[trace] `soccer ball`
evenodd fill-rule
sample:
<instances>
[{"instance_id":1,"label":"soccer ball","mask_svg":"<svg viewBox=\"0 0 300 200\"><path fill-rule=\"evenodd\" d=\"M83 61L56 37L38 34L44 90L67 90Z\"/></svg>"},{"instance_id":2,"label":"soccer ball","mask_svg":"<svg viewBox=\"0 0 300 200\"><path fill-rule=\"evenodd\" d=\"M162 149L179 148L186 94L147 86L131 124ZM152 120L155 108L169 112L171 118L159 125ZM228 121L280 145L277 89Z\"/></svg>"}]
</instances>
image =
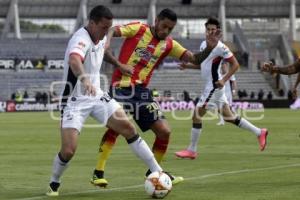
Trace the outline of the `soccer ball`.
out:
<instances>
[{"instance_id":1,"label":"soccer ball","mask_svg":"<svg viewBox=\"0 0 300 200\"><path fill-rule=\"evenodd\" d=\"M166 174L162 172L153 172L146 178L145 183L145 190L147 194L154 198L159 198L161 199L168 195L171 190L172 186L172 182L169 176Z\"/></svg>"}]
</instances>

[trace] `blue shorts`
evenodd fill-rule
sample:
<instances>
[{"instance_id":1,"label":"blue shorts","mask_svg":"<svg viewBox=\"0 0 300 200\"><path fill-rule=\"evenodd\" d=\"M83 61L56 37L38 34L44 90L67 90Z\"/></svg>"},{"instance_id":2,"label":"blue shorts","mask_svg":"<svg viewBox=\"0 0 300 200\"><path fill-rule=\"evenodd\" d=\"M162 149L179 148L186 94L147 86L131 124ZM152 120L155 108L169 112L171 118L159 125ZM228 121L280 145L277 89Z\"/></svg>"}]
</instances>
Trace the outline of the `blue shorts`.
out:
<instances>
[{"instance_id":1,"label":"blue shorts","mask_svg":"<svg viewBox=\"0 0 300 200\"><path fill-rule=\"evenodd\" d=\"M122 104L125 111L131 114L133 118L136 122L142 131L144 132L150 129L151 125L156 121L165 118L158 104L153 100L152 95L150 90L140 85L136 85L135 87L110 87L110 95L115 99L121 104Z\"/></svg>"}]
</instances>

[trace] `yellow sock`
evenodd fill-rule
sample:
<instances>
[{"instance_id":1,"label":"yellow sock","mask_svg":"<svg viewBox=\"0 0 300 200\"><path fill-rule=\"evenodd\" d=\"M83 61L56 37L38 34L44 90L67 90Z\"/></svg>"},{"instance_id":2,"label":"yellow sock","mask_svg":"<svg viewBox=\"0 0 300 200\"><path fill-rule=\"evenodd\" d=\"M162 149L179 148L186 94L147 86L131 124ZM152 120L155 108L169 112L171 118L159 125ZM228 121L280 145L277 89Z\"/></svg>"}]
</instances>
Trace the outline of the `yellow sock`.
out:
<instances>
[{"instance_id":1,"label":"yellow sock","mask_svg":"<svg viewBox=\"0 0 300 200\"><path fill-rule=\"evenodd\" d=\"M165 154L165 152L157 150L158 151L153 151L154 156L157 162L160 163L162 162L160 161L162 161Z\"/></svg>"},{"instance_id":2,"label":"yellow sock","mask_svg":"<svg viewBox=\"0 0 300 200\"><path fill-rule=\"evenodd\" d=\"M115 143L118 136L118 134L113 131L114 130L108 129L105 133L102 139L99 150L97 162L96 167L95 169L99 171L104 171L104 170L106 163L107 160L111 153L113 147Z\"/></svg>"},{"instance_id":3,"label":"yellow sock","mask_svg":"<svg viewBox=\"0 0 300 200\"><path fill-rule=\"evenodd\" d=\"M162 161L165 154L166 153L169 141L169 139L160 139L156 137L155 141L153 145L152 149L154 156L158 163L160 163Z\"/></svg>"},{"instance_id":4,"label":"yellow sock","mask_svg":"<svg viewBox=\"0 0 300 200\"><path fill-rule=\"evenodd\" d=\"M99 150L97 164L96 163L96 167L95 169L100 171L104 171L104 170L106 163L107 160L111 153L112 149L112 148L114 144L113 144L106 142L105 143L101 145Z\"/></svg>"}]
</instances>

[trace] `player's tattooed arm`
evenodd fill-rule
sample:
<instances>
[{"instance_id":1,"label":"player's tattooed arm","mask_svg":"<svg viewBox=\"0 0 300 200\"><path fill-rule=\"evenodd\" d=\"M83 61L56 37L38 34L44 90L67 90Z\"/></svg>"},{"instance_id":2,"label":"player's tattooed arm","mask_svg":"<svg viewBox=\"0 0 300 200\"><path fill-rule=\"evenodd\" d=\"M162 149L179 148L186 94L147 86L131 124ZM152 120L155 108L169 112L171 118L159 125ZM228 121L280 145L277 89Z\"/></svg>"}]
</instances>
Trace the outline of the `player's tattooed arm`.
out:
<instances>
[{"instance_id":1,"label":"player's tattooed arm","mask_svg":"<svg viewBox=\"0 0 300 200\"><path fill-rule=\"evenodd\" d=\"M110 44L111 44L112 37L121 37L121 31L120 33L119 27L115 26L113 27L111 27L108 32L106 36L107 38L105 45L105 50L110 48Z\"/></svg>"},{"instance_id":2,"label":"player's tattooed arm","mask_svg":"<svg viewBox=\"0 0 300 200\"><path fill-rule=\"evenodd\" d=\"M212 49L208 47L206 48L201 52L197 52L199 53L194 54L195 59L194 60L192 63L200 65L198 64L200 64L208 57L212 50Z\"/></svg>"},{"instance_id":3,"label":"player's tattooed arm","mask_svg":"<svg viewBox=\"0 0 300 200\"><path fill-rule=\"evenodd\" d=\"M199 52L195 54L194 54L190 51L186 51L182 57L181 60L182 61L185 63L192 63L193 65L200 66L200 65L209 55L212 50L212 49L207 48L203 51Z\"/></svg>"},{"instance_id":4,"label":"player's tattooed arm","mask_svg":"<svg viewBox=\"0 0 300 200\"><path fill-rule=\"evenodd\" d=\"M123 64L114 56L110 48L109 48L105 50L104 57L104 61L105 61L113 65L114 66L118 67L124 75L131 76L133 73L133 67L129 65Z\"/></svg>"},{"instance_id":5,"label":"player's tattooed arm","mask_svg":"<svg viewBox=\"0 0 300 200\"><path fill-rule=\"evenodd\" d=\"M294 63L289 65L281 66L275 66L274 63L270 62L264 63L264 65L262 67L262 71L273 73L277 73L287 75L295 74L299 72L300 72L300 59L299 59Z\"/></svg>"},{"instance_id":6,"label":"player's tattooed arm","mask_svg":"<svg viewBox=\"0 0 300 200\"><path fill-rule=\"evenodd\" d=\"M185 62L190 62L196 65L200 65L210 54L211 52L215 47L218 43L221 38L222 34L220 29L219 29L214 33L212 33L206 36L206 43L207 47L202 51L195 54L193 54L189 51L186 52L182 59Z\"/></svg>"}]
</instances>

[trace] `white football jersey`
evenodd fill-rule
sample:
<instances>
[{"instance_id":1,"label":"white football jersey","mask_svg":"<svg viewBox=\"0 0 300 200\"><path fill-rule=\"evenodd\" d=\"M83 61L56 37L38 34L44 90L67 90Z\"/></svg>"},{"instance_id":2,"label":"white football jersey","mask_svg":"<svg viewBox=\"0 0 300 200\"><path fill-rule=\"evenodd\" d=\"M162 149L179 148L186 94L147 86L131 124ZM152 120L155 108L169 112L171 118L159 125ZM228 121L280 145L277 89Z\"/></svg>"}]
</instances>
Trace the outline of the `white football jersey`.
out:
<instances>
[{"instance_id":1,"label":"white football jersey","mask_svg":"<svg viewBox=\"0 0 300 200\"><path fill-rule=\"evenodd\" d=\"M104 48L106 40L106 36L96 44L92 40L88 32L85 28L81 28L75 32L69 41L65 54L64 61L64 74L63 79L66 83L64 90L62 95L64 99L71 96L72 97L85 96L85 91L81 82L73 73L68 63L69 61L69 56L72 54L76 54L80 56L84 67L84 70L91 82L96 89L96 96L102 96L103 92L100 87L100 70L102 63L104 55Z\"/></svg>"},{"instance_id":2,"label":"white football jersey","mask_svg":"<svg viewBox=\"0 0 300 200\"><path fill-rule=\"evenodd\" d=\"M201 75L202 81L203 79L205 83L204 86L204 90L211 90L216 87L214 83L222 78L222 77L220 69L221 67L221 62L223 59L226 60L230 59L233 55L233 54L225 44L220 41L219 41L217 45L212 51L208 57L201 63ZM200 52L204 50L207 46L206 41L203 41L200 46Z\"/></svg>"}]
</instances>

